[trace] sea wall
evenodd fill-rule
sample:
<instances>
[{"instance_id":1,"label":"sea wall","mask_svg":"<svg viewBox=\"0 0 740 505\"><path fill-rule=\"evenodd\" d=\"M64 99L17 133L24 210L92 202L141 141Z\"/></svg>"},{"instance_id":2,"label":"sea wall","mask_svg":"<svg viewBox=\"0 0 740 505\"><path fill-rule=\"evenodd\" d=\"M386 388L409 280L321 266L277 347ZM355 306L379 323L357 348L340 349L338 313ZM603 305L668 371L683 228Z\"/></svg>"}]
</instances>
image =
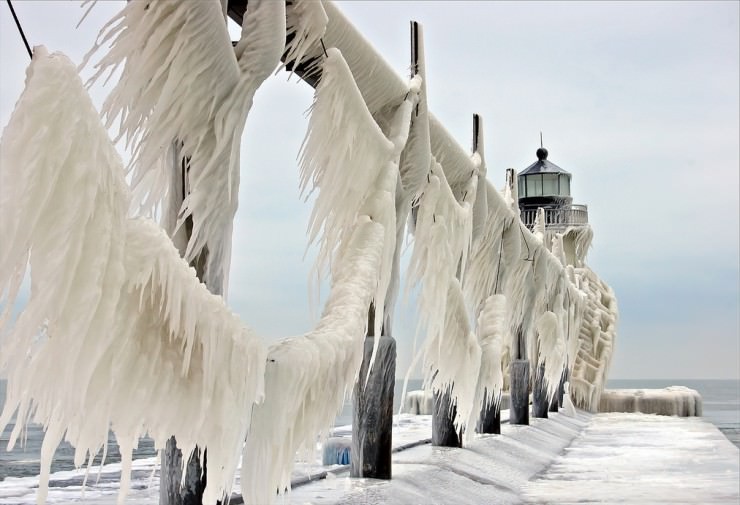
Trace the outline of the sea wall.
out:
<instances>
[{"instance_id":1,"label":"sea wall","mask_svg":"<svg viewBox=\"0 0 740 505\"><path fill-rule=\"evenodd\" d=\"M642 413L684 417L702 416L702 397L696 390L681 386L673 386L662 389L624 389L604 390L601 396L599 406L599 412L638 412Z\"/></svg>"}]
</instances>

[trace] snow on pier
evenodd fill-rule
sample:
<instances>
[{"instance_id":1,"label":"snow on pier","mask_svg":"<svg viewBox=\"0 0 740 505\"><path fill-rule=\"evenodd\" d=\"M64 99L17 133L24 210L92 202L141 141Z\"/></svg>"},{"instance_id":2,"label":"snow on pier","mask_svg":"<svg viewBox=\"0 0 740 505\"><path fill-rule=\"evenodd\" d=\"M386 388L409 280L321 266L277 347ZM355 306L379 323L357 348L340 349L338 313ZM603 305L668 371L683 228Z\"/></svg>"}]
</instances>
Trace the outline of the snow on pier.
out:
<instances>
[{"instance_id":1,"label":"snow on pier","mask_svg":"<svg viewBox=\"0 0 740 505\"><path fill-rule=\"evenodd\" d=\"M736 504L740 498L740 450L732 444L710 423L703 419L620 413L587 414L580 412L574 418L558 412L547 419L533 419L530 426L502 425L502 435L475 436L466 449L438 447L422 444L394 453L393 480L350 479L346 467L297 466L293 480L304 479L309 470L316 480L293 489L288 503L320 505L343 503L381 504L436 503L607 503ZM132 488L126 503L157 504L159 495L155 458L135 462ZM91 470L84 501L87 505L111 505L116 502L120 464L110 464L104 468L100 481L96 483L97 471ZM82 503L81 483L84 472L77 471L52 474L48 503ZM394 429L394 447L398 448L422 441L429 433L431 416L403 416L396 417ZM0 483L0 505L23 505L34 503L38 478L10 478ZM348 435L348 430L337 429L336 435Z\"/></svg>"}]
</instances>

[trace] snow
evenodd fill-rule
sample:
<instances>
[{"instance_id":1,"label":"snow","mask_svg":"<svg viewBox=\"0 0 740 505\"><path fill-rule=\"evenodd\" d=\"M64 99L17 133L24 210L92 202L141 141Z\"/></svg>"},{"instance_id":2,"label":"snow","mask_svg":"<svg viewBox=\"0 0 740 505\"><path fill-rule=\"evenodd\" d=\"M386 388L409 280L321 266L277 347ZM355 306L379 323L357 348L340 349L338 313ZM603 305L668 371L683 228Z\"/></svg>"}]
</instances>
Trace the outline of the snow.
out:
<instances>
[{"instance_id":1,"label":"snow","mask_svg":"<svg viewBox=\"0 0 740 505\"><path fill-rule=\"evenodd\" d=\"M736 504L740 499L740 455L737 447L733 446L712 424L697 418L682 418L636 414L602 414L594 416L582 435L567 449L541 477L525 485L522 490L526 503L598 503L642 504L655 503L686 504Z\"/></svg>"},{"instance_id":2,"label":"snow","mask_svg":"<svg viewBox=\"0 0 740 505\"><path fill-rule=\"evenodd\" d=\"M317 480L293 490L289 502L294 504L369 503L565 503L630 503L737 504L740 478L740 453L713 425L699 418L682 418L636 414L605 414L591 415L578 412L574 417L554 413L549 420L532 419L532 426L502 425L502 435L483 435L475 437L465 449L435 448L425 444L393 454L394 480L350 479L338 467L305 466L316 478L328 470L335 471L336 478ZM126 503L153 505L158 501L158 480L156 476L156 458L133 461L132 490ZM403 416L394 417L394 448L428 439L431 432L431 416ZM99 485L93 482L97 472L93 469L83 504L112 505L116 500L118 464L104 466ZM85 471L55 473L48 503L75 503L81 501L80 486ZM0 483L0 504L28 505L33 503L38 477L7 479ZM348 436L351 427L337 427L334 436ZM292 477L296 481L308 475L297 472Z\"/></svg>"}]
</instances>

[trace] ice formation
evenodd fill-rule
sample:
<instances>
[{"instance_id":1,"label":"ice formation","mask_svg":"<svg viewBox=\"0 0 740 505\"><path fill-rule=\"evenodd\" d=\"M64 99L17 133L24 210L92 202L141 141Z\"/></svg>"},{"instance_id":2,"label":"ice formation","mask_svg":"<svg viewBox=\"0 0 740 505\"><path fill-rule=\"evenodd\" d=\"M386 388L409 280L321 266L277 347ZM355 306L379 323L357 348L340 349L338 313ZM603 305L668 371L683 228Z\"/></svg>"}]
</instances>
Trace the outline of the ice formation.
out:
<instances>
[{"instance_id":1,"label":"ice formation","mask_svg":"<svg viewBox=\"0 0 740 505\"><path fill-rule=\"evenodd\" d=\"M536 364L542 355L536 323L544 312L551 311L557 316L560 336L549 348L567 348L567 355L560 360L550 359L552 373L563 364L570 368L590 355L591 350L582 348L583 339L578 338L587 298L597 294L581 290L573 268L585 268L585 257L593 234L589 226L578 226L558 233L540 224L537 239L518 219L516 176L502 194L484 179L479 182L480 191L474 192L487 198L484 206L472 207L472 219L468 216L471 232L462 233L456 226L454 237L446 237L454 250L460 251L470 259L464 269L453 259L451 264L443 264L448 251L432 248L430 244L444 242L444 227L457 215L434 208L431 201L444 199L446 187L458 202L469 187L474 172L486 173L481 153L471 156L462 149L429 110L426 100L426 80L424 76L423 39L420 32L416 48L419 59L416 69L422 78L420 98L414 113L407 143L401 156L400 168L402 187L407 196L418 201L414 231L414 250L409 272L412 278L426 280L420 283L419 317L425 321L424 334L438 335L446 320L440 315L448 307L448 289L442 279L460 273L470 328L474 329L475 318L487 298L495 293L505 295L508 301L501 367L506 372L509 360L517 356L517 343L520 335L526 345L525 357ZM394 103L407 91L402 80L331 2L324 5L328 20L324 37L326 45L340 48L369 111L377 121L383 116L388 105ZM599 356L590 358L601 373L607 369L611 354L605 350ZM553 241L565 242L558 251L550 252ZM590 409L596 408L593 400L578 403ZM321 48L314 47L310 52L312 57L320 57ZM614 340L613 325L603 337ZM435 271L424 272L424 264L435 265ZM460 246L459 237L464 237L468 245ZM427 229L417 229L420 223L427 223ZM439 169L447 183L435 171Z\"/></svg>"},{"instance_id":2,"label":"ice formation","mask_svg":"<svg viewBox=\"0 0 740 505\"><path fill-rule=\"evenodd\" d=\"M287 45L285 61L290 63L293 69L302 63L309 49L319 43L326 30L328 18L322 2L314 0L294 0L290 8L286 10L287 17L286 28Z\"/></svg>"},{"instance_id":3,"label":"ice formation","mask_svg":"<svg viewBox=\"0 0 740 505\"><path fill-rule=\"evenodd\" d=\"M104 116L133 149L131 198L120 162L71 64L62 56L49 56L39 48L28 73L27 87L3 136L0 173L0 292L6 302L6 323L28 266L31 273L31 300L3 342L0 364L9 376L8 399L0 427L17 411L19 423L34 419L47 425L39 501L43 501L50 457L62 436L76 446L80 464L103 445L111 422L124 454L123 497L132 447L146 431L161 448L173 433L184 450L207 446L210 460L205 502L213 503L229 490L244 439L242 486L248 503L272 503L289 485L295 452L314 450L317 437L324 436L357 377L369 323L377 336L390 322L400 274L399 245L413 204L414 247L408 272L410 283L419 287L419 333L424 335L425 380L433 391L449 393L456 408L455 424L468 433L485 403L499 400L511 359L528 358L532 364L544 364L548 392L552 397L565 368L571 377L568 388L576 406L595 411L600 399L614 344L618 308L612 290L584 264L593 233L588 225L552 231L540 211L532 232L519 220L515 176L501 193L487 181L481 129L472 156L460 147L428 109L421 31L416 42L419 59L410 82L399 77L331 3L250 1L239 42L232 48L224 23L223 2L131 2L103 29L93 55L109 44L94 80L122 66L121 79L104 105ZM227 279L231 231L239 179L239 141L256 89L275 68L284 52L294 67L302 62L321 74L301 157L301 188L318 193L307 236L320 250L317 273L330 275L332 287L320 321L312 332L276 343L268 350L197 278L187 262L207 248L206 284L223 293ZM190 217L193 233L182 260L164 231L147 219L126 217L130 208L161 215L170 235ZM176 168L190 167L185 182L174 177ZM46 146L44 151L26 149L29 139ZM367 321L370 303L375 305L375 321ZM68 366L49 368L60 358ZM187 195L182 203L173 194Z\"/></svg>"},{"instance_id":4,"label":"ice formation","mask_svg":"<svg viewBox=\"0 0 740 505\"><path fill-rule=\"evenodd\" d=\"M339 412L355 381L362 361L369 306L374 301L376 334L380 334L385 295L389 286L397 232L395 199L400 151L406 141L411 113L421 81L412 80L406 97L392 114L388 139L368 111L346 63L338 50L330 47L324 60L301 158L302 187L319 190L309 226L309 239L320 241L319 269L330 265L333 286L317 328L306 335L281 341L270 348L265 378L265 402L254 408L251 431L247 440L242 476L244 495L248 503L270 503L276 499L275 490L282 492L290 488L291 471L296 452L312 454L317 437L326 436L335 416Z\"/></svg>"},{"instance_id":5,"label":"ice formation","mask_svg":"<svg viewBox=\"0 0 740 505\"><path fill-rule=\"evenodd\" d=\"M42 449L38 503L45 502L51 458L63 437L76 448L75 461L80 466L106 445L108 430L111 426L122 451L121 503L127 491L132 449L147 432L159 449L173 433L184 450L205 446L219 465L209 466L205 503L214 503L229 491L249 422L248 411L261 396L266 350L257 337L226 307L222 298L207 291L161 229L150 220L125 217L130 197L123 166L71 62L61 54L49 55L43 47L37 47L27 73L26 87L5 130L0 145L0 284L7 315L15 303L19 284L29 267L32 295L14 324L4 321L0 366L8 378L7 400L0 419L0 429L17 413L17 420L9 445L15 445L26 422L35 421L47 427ZM211 418L214 411L230 422L214 423ZM44 148L28 149L29 138Z\"/></svg>"},{"instance_id":6,"label":"ice formation","mask_svg":"<svg viewBox=\"0 0 740 505\"><path fill-rule=\"evenodd\" d=\"M585 294L582 321L579 327L577 351L573 357L570 379L571 393L576 406L596 412L607 377L613 349L618 312L615 296L611 288L596 276L589 267L575 269L576 283Z\"/></svg>"},{"instance_id":7,"label":"ice formation","mask_svg":"<svg viewBox=\"0 0 740 505\"><path fill-rule=\"evenodd\" d=\"M97 71L91 80L96 81L122 67L120 78L104 104L102 111L108 126L117 125L119 138L125 139L133 154L131 163L134 207L152 213L163 203L169 190L169 161L175 154L188 165L185 198L180 208L166 210L176 213L178 228L190 217L193 231L184 258L190 262L206 247L209 254L203 278L208 286L223 294L227 292L233 219L238 202L240 140L256 90L278 65L285 46L286 19L284 2L251 0L243 21L241 38L233 49L220 3L216 0L189 2L164 0L155 2L130 2L102 29L97 42L86 58L92 58L106 44L111 46L95 65Z\"/></svg>"},{"instance_id":8,"label":"ice formation","mask_svg":"<svg viewBox=\"0 0 740 505\"><path fill-rule=\"evenodd\" d=\"M696 390L681 386L671 386L663 389L623 389L613 390L605 389L600 396L599 412L609 412L642 413L684 417L702 416L702 397Z\"/></svg>"},{"instance_id":9,"label":"ice formation","mask_svg":"<svg viewBox=\"0 0 740 505\"><path fill-rule=\"evenodd\" d=\"M480 412L494 404L499 405L504 384L504 375L502 367L504 359L504 346L506 327L506 297L500 294L489 296L485 302L477 321L478 340L481 348L480 368L475 391L475 398L468 423L468 427L476 422Z\"/></svg>"}]
</instances>

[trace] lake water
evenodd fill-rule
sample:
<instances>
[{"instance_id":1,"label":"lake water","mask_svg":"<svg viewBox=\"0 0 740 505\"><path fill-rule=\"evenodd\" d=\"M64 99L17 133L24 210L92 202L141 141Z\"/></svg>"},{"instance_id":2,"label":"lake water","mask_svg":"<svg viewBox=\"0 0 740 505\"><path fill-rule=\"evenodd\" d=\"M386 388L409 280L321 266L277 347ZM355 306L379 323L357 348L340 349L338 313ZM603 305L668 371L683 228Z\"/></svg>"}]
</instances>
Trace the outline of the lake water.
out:
<instances>
[{"instance_id":1,"label":"lake water","mask_svg":"<svg viewBox=\"0 0 740 505\"><path fill-rule=\"evenodd\" d=\"M703 416L714 424L736 445L740 448L740 390L738 381L728 380L612 380L607 383L607 388L661 388L673 385L685 386L699 391L703 400ZM17 447L11 452L5 451L12 427L8 427L0 435L0 481L7 476L30 476L39 474L39 456L43 433L42 428L36 424L28 427L24 447ZM68 443L62 443L56 452L52 466L52 472L73 469L73 449ZM148 439L142 439L138 448L134 453L134 458L150 457L155 454L152 441ZM109 433L109 447L106 462L110 463L120 461L120 456L113 435ZM336 426L350 424L352 420L351 404L346 406L336 419ZM402 381L397 381L395 395L395 412L399 408L402 385ZM5 402L5 381L0 381L0 410ZM421 381L409 381L409 390L420 389Z\"/></svg>"}]
</instances>

